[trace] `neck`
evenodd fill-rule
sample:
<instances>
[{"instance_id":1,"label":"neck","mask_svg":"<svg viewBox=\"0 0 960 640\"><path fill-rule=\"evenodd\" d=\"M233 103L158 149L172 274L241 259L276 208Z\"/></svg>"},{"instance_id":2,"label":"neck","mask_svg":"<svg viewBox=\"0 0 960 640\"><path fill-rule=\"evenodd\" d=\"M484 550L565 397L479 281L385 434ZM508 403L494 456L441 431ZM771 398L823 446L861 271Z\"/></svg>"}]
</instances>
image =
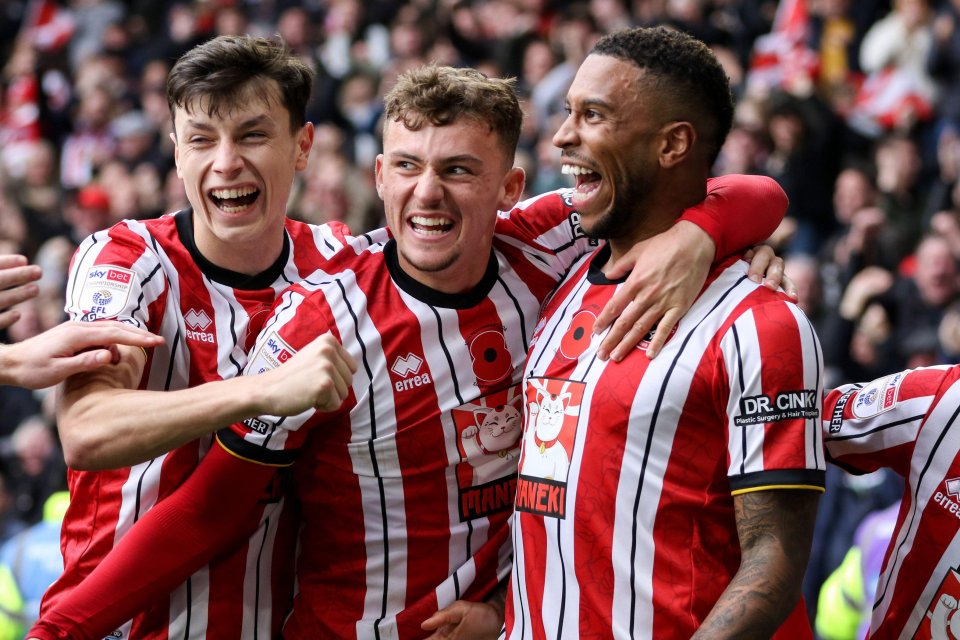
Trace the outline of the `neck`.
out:
<instances>
[{"instance_id":1,"label":"neck","mask_svg":"<svg viewBox=\"0 0 960 640\"><path fill-rule=\"evenodd\" d=\"M646 199L634 210L632 218L636 223L634 227L620 237L608 239L611 250L609 265L613 264L638 244L668 230L683 213L687 209L702 202L706 196L706 176L697 176L676 181L676 185L667 185Z\"/></svg>"}]
</instances>

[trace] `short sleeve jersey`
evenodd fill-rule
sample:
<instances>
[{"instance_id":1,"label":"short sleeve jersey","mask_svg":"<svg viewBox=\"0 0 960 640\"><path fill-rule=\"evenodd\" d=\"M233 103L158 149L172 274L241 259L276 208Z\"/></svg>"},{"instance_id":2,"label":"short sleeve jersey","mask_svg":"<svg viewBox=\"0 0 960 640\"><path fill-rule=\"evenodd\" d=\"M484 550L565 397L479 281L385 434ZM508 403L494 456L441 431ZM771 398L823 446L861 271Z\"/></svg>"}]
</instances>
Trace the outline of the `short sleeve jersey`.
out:
<instances>
[{"instance_id":1,"label":"short sleeve jersey","mask_svg":"<svg viewBox=\"0 0 960 640\"><path fill-rule=\"evenodd\" d=\"M645 340L620 363L600 361L595 354L601 338L590 334L594 319L617 288L600 270L610 253L606 246L579 262L544 308L525 367L522 394L524 421L513 537L515 560L507 606L506 637L516 640L565 637L690 638L738 569L740 555L733 506L734 494L778 488L822 491L825 469L819 426L822 368L818 339L806 317L782 296L749 281L743 261L728 261L715 268L708 285L654 360L645 357ZM805 637L803 631L782 630L787 638ZM792 615L802 625L810 636L805 616Z\"/></svg>"},{"instance_id":2,"label":"short sleeve jersey","mask_svg":"<svg viewBox=\"0 0 960 640\"><path fill-rule=\"evenodd\" d=\"M572 262L588 248L570 219L571 207L565 193L551 193L522 204L498 218L493 250L483 280L468 292L450 296L425 287L400 270L395 242L376 243L333 263L333 270L319 271L282 295L253 352L247 369L254 374L278 365L325 330L332 331L359 363L348 399L336 414L306 413L286 420L263 416L220 434L222 444L237 455L265 463L294 464L294 489L303 511L294 609L284 629L284 638L422 638L421 621L458 599L482 600L509 574L508 520L513 503L520 432L521 397L517 394L521 368L540 305Z\"/></svg>"},{"instance_id":3,"label":"short sleeve jersey","mask_svg":"<svg viewBox=\"0 0 960 640\"><path fill-rule=\"evenodd\" d=\"M166 342L150 351L139 388L158 391L180 389L241 374L247 355L279 292L320 266L345 243L345 226L314 226L287 220L282 254L269 269L253 277L221 269L207 261L194 246L191 210L187 210L148 221L125 221L84 239L73 257L68 281L66 310L74 321L116 319L162 335ZM292 522L283 517L281 495L264 496L267 503L259 529L247 544L194 574L184 585L118 630L123 636L145 639L268 637L279 627L290 595ZM81 582L145 512L173 491L187 478L213 441L208 436L131 468L99 472L69 471L71 501L60 533L65 572L45 595L44 608L54 606L58 598Z\"/></svg>"},{"instance_id":4,"label":"short sleeve jersey","mask_svg":"<svg viewBox=\"0 0 960 640\"><path fill-rule=\"evenodd\" d=\"M870 632L870 638L951 638L960 633L960 489L960 366L916 369L895 373L865 384L845 385L828 393L824 406L823 421L824 443L830 460L858 474L888 466L905 478L905 488L896 524L877 585Z\"/></svg>"}]
</instances>

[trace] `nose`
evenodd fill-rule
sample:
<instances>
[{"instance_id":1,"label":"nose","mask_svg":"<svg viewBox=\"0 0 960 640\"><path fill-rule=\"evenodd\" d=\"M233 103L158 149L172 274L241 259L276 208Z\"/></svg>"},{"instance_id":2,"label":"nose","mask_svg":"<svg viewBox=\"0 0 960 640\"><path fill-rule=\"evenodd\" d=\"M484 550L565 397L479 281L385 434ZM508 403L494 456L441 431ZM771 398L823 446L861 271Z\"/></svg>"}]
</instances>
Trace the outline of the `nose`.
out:
<instances>
[{"instance_id":1,"label":"nose","mask_svg":"<svg viewBox=\"0 0 960 640\"><path fill-rule=\"evenodd\" d=\"M243 160L234 141L227 139L223 139L218 143L216 154L214 160L213 170L218 173L226 175L234 175L242 169L243 165Z\"/></svg>"},{"instance_id":2,"label":"nose","mask_svg":"<svg viewBox=\"0 0 960 640\"><path fill-rule=\"evenodd\" d=\"M573 115L569 114L564 120L553 137L552 141L555 146L562 149L574 145L577 139Z\"/></svg>"},{"instance_id":3,"label":"nose","mask_svg":"<svg viewBox=\"0 0 960 640\"><path fill-rule=\"evenodd\" d=\"M429 204L436 203L442 200L443 196L443 189L440 177L434 169L428 169L419 174L414 192L414 196L419 202Z\"/></svg>"}]
</instances>

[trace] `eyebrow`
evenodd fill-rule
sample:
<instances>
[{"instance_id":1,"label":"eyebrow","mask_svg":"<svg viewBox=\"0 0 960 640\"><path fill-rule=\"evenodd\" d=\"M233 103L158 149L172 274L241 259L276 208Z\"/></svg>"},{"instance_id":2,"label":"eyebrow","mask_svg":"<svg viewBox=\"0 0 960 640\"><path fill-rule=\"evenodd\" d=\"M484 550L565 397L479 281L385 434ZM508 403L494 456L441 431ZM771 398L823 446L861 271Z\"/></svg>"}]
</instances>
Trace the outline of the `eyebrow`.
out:
<instances>
[{"instance_id":1,"label":"eyebrow","mask_svg":"<svg viewBox=\"0 0 960 640\"><path fill-rule=\"evenodd\" d=\"M471 154L462 154L440 158L439 163L443 165L469 163L482 163L481 159ZM402 151L396 151L388 154L388 156L394 159L407 159L419 162L423 162L423 158L414 154Z\"/></svg>"},{"instance_id":2,"label":"eyebrow","mask_svg":"<svg viewBox=\"0 0 960 640\"><path fill-rule=\"evenodd\" d=\"M237 124L240 126L238 127L244 129L267 125L273 123L270 117L264 114L260 114L246 119ZM202 130L213 130L215 126L206 121L200 121L189 117L184 124L188 127L191 127Z\"/></svg>"}]
</instances>

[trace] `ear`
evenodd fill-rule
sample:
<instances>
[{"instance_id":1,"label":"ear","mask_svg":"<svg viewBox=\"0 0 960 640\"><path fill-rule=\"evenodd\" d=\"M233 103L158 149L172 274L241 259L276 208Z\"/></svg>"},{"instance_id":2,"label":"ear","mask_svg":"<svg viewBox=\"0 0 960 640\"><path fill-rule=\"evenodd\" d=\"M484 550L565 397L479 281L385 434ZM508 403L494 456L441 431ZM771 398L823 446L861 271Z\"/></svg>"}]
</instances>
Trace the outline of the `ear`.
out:
<instances>
[{"instance_id":1,"label":"ear","mask_svg":"<svg viewBox=\"0 0 960 640\"><path fill-rule=\"evenodd\" d=\"M381 200L383 199L383 184L382 173L384 157L383 154L378 154L375 160L375 185L377 193Z\"/></svg>"},{"instance_id":2,"label":"ear","mask_svg":"<svg viewBox=\"0 0 960 640\"><path fill-rule=\"evenodd\" d=\"M503 178L501 198L498 204L498 210L503 211L507 211L513 208L519 200L523 192L525 184L525 173L523 169L519 167L512 167Z\"/></svg>"},{"instance_id":3,"label":"ear","mask_svg":"<svg viewBox=\"0 0 960 640\"><path fill-rule=\"evenodd\" d=\"M175 131L168 134L170 138L174 145L174 159L177 172L177 176L182 179L183 177L180 169L179 158L179 147Z\"/></svg>"},{"instance_id":4,"label":"ear","mask_svg":"<svg viewBox=\"0 0 960 640\"><path fill-rule=\"evenodd\" d=\"M315 135L315 129L312 122L307 122L301 129L298 134L297 145L298 146L295 166L295 170L299 171L303 171L307 166Z\"/></svg>"},{"instance_id":5,"label":"ear","mask_svg":"<svg viewBox=\"0 0 960 640\"><path fill-rule=\"evenodd\" d=\"M697 133L692 123L685 121L674 121L665 125L661 131L661 145L659 159L662 168L671 168L687 160L692 155L697 138Z\"/></svg>"}]
</instances>

